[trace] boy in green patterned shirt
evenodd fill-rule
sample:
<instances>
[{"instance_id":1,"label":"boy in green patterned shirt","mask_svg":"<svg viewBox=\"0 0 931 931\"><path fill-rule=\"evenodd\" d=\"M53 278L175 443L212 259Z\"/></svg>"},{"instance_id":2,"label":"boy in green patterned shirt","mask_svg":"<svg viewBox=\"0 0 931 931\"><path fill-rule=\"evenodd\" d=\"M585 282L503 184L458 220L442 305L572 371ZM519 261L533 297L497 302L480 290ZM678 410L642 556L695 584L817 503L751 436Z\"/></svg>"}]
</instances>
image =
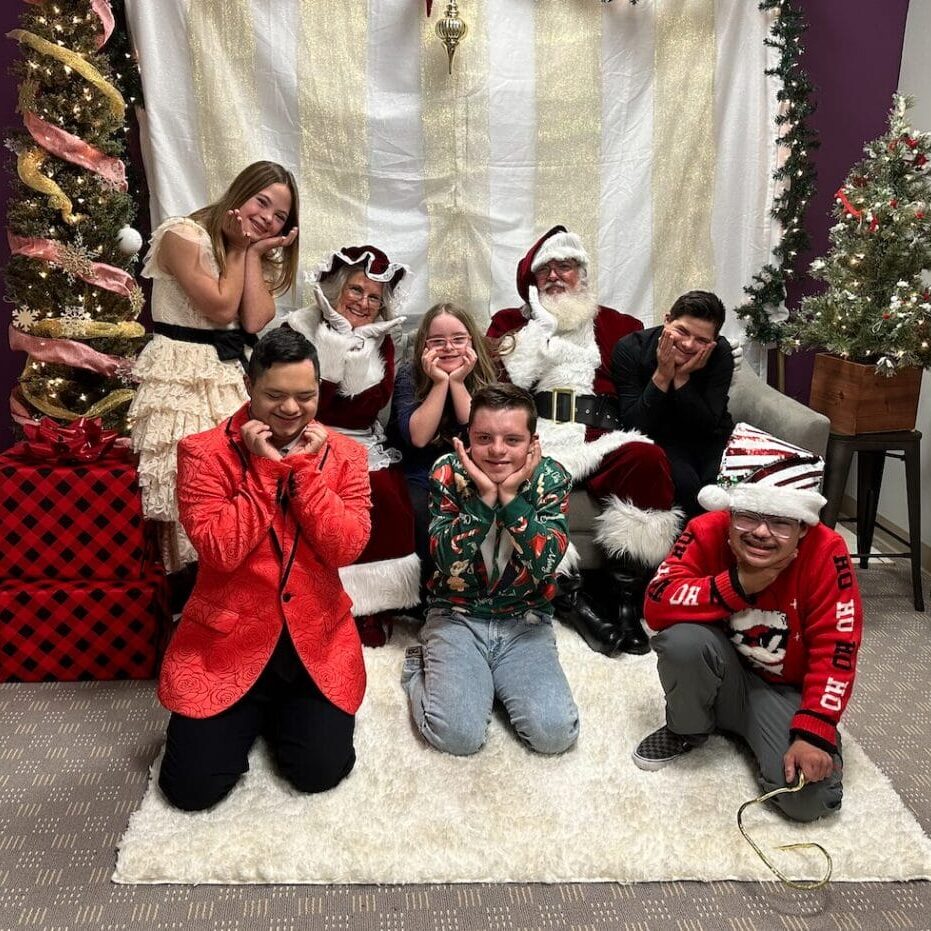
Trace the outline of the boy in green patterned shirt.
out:
<instances>
[{"instance_id":1,"label":"boy in green patterned shirt","mask_svg":"<svg viewBox=\"0 0 931 931\"><path fill-rule=\"evenodd\" d=\"M493 384L473 396L469 424L470 449L454 439L455 453L443 456L435 463L430 481L431 549L437 568L429 583L429 611L420 635L421 645L407 651L402 681L409 696L413 719L424 738L438 749L458 755L473 754L483 746L495 696L501 700L519 737L534 751L550 754L565 751L577 740L579 726L578 713L556 652L551 602L556 593L556 569L568 547L566 515L571 478L556 461L541 455L536 429L536 409L528 392L511 384Z\"/></svg>"}]
</instances>

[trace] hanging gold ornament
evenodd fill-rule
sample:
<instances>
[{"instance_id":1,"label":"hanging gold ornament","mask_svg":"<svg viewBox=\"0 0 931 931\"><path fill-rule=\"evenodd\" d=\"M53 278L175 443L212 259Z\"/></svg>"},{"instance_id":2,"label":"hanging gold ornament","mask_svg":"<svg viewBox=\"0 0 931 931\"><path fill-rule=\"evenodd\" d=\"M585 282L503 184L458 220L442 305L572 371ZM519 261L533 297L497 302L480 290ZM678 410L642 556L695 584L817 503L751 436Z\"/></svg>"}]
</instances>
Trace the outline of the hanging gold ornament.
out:
<instances>
[{"instance_id":1,"label":"hanging gold ornament","mask_svg":"<svg viewBox=\"0 0 931 931\"><path fill-rule=\"evenodd\" d=\"M437 23L435 28L436 34L446 48L449 62L448 73L452 74L452 67L453 57L459 44L465 37L468 31L468 25L460 18L456 0L449 0L444 16Z\"/></svg>"}]
</instances>

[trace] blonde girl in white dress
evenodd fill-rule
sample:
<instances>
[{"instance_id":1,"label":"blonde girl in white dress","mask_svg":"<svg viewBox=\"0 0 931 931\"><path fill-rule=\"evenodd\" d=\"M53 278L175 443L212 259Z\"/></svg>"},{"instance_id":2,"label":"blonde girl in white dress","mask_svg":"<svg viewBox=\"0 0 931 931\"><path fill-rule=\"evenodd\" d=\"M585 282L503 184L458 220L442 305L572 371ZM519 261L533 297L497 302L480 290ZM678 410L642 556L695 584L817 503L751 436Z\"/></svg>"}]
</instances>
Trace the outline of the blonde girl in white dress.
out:
<instances>
[{"instance_id":1,"label":"blonde girl in white dress","mask_svg":"<svg viewBox=\"0 0 931 931\"><path fill-rule=\"evenodd\" d=\"M245 347L255 342L255 336L275 315L275 297L293 287L296 272L299 203L297 185L291 173L275 162L257 161L242 171L218 201L184 217L170 217L154 231L142 274L154 279L152 298L153 337L134 364L134 375L140 384L130 409L133 445L140 457L139 476L145 517L159 522L159 544L166 571L177 572L198 558L178 520L176 489L176 448L181 437L211 429L240 408L247 399L244 382Z\"/></svg>"}]
</instances>

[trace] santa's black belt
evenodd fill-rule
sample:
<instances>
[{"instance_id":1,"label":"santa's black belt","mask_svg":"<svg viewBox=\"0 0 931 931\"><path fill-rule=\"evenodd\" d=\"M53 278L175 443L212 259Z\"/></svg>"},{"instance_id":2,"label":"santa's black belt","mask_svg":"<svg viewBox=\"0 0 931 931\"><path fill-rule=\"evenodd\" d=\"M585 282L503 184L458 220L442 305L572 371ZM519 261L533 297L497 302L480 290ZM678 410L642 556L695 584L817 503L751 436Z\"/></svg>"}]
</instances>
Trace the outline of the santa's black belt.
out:
<instances>
[{"instance_id":1,"label":"santa's black belt","mask_svg":"<svg viewBox=\"0 0 931 931\"><path fill-rule=\"evenodd\" d=\"M211 330L181 326L159 322L153 322L153 329L155 333L175 340L214 346L220 361L239 360L243 367L248 367L245 352L246 345L253 347L257 341L257 336L240 329L220 330Z\"/></svg>"},{"instance_id":2,"label":"santa's black belt","mask_svg":"<svg viewBox=\"0 0 931 931\"><path fill-rule=\"evenodd\" d=\"M616 398L608 395L579 395L570 389L558 388L550 391L538 392L533 395L539 417L559 422L576 422L602 430L615 430L621 427L620 416Z\"/></svg>"}]
</instances>

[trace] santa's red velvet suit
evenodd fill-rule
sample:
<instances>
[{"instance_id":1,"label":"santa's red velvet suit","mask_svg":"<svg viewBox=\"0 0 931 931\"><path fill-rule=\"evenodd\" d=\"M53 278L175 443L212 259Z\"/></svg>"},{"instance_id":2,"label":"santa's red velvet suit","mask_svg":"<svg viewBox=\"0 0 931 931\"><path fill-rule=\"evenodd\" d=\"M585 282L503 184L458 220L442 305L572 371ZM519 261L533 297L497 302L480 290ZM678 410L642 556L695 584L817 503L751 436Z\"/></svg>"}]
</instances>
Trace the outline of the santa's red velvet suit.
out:
<instances>
[{"instance_id":1,"label":"santa's red velvet suit","mask_svg":"<svg viewBox=\"0 0 931 931\"><path fill-rule=\"evenodd\" d=\"M390 304L383 311L385 319L354 329L331 306L318 284L313 305L290 313L285 324L305 335L317 349L320 366L320 395L317 417L318 421L361 442L368 450L372 503L372 530L368 545L354 564L340 569L341 580L353 603L353 613L356 617L412 607L419 602L420 561L415 552L413 512L403 472L392 465L400 460L400 454L388 448L378 415L391 399L395 373L395 352L391 331L399 330L404 318L392 318ZM361 268L371 280L398 283L407 267L390 263L380 250L368 246L348 247L335 254L319 280L345 266Z\"/></svg>"},{"instance_id":2,"label":"santa's red velvet suit","mask_svg":"<svg viewBox=\"0 0 931 931\"><path fill-rule=\"evenodd\" d=\"M543 453L554 458L569 471L577 485L582 485L605 506L594 535L609 557L625 557L646 567L656 567L666 554L680 527L681 514L673 509L673 485L664 451L637 432L620 428L610 367L612 350L620 338L644 326L637 319L600 305L593 317L568 330L541 305L531 269L549 249L557 258L570 257L585 267L588 258L581 249L552 248L552 244L577 239L557 226L533 246L518 266L517 287L525 305L494 314L488 335L501 341L501 362L510 380L534 394L539 414L538 427Z\"/></svg>"}]
</instances>

